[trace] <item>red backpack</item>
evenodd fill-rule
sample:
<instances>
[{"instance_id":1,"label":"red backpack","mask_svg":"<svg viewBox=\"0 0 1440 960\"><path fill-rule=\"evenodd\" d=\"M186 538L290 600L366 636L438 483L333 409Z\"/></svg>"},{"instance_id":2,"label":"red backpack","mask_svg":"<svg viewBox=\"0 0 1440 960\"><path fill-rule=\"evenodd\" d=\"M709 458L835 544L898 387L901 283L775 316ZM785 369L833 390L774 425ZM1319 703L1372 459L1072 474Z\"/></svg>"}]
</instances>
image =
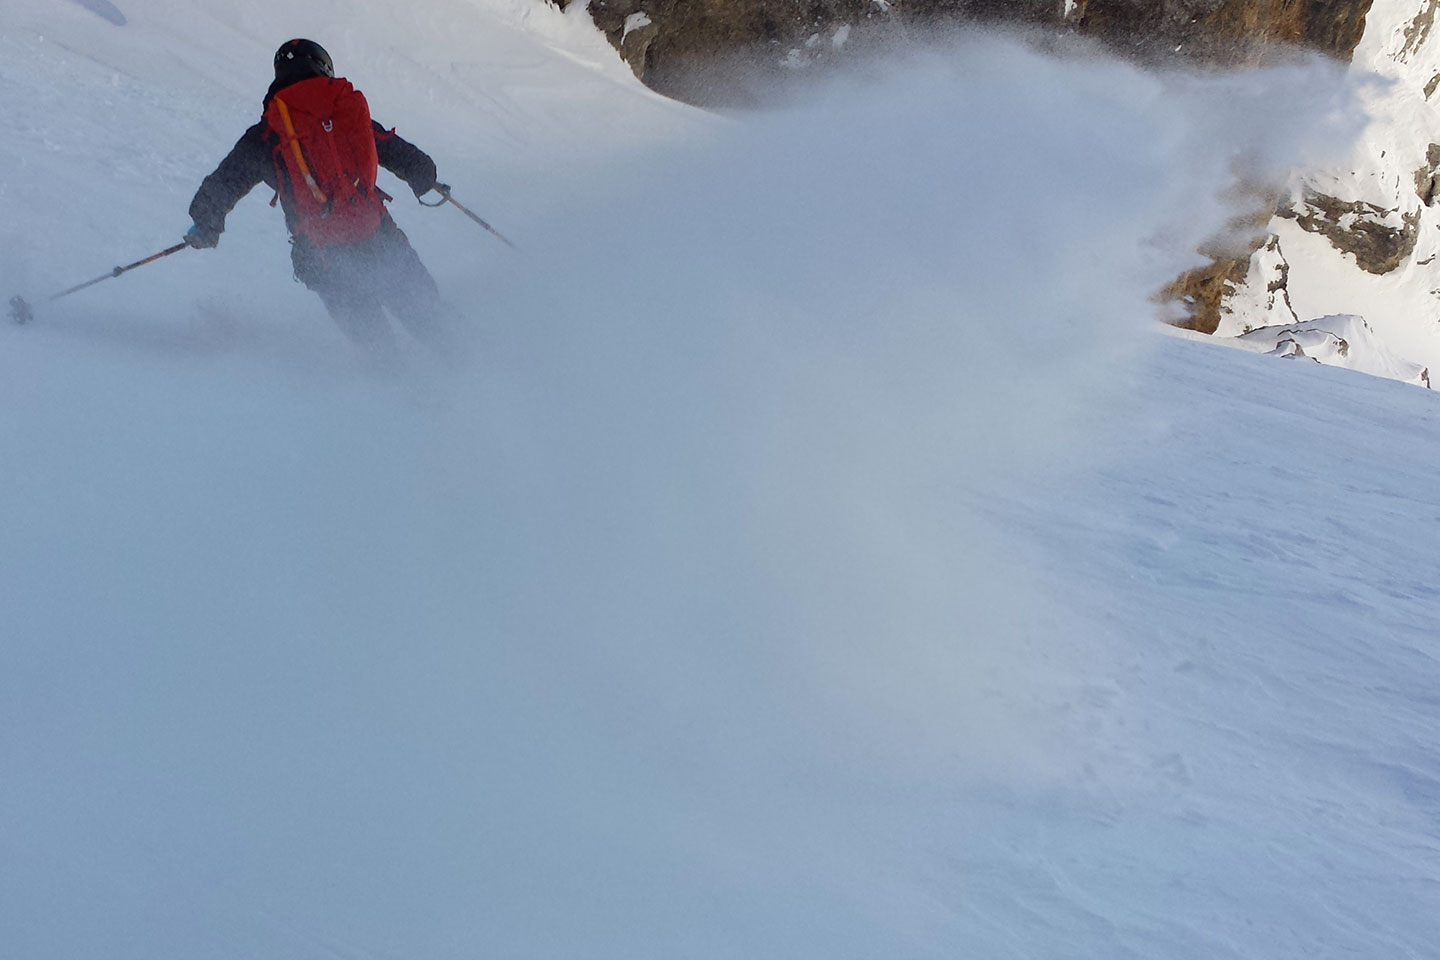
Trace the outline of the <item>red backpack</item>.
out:
<instances>
[{"instance_id":1,"label":"red backpack","mask_svg":"<svg viewBox=\"0 0 1440 960\"><path fill-rule=\"evenodd\" d=\"M274 162L294 218L293 231L318 247L355 242L373 236L385 215L384 200L389 198L376 188L378 163L373 126L366 98L343 78L313 77L286 87L271 98L263 117L280 141L274 150Z\"/></svg>"}]
</instances>

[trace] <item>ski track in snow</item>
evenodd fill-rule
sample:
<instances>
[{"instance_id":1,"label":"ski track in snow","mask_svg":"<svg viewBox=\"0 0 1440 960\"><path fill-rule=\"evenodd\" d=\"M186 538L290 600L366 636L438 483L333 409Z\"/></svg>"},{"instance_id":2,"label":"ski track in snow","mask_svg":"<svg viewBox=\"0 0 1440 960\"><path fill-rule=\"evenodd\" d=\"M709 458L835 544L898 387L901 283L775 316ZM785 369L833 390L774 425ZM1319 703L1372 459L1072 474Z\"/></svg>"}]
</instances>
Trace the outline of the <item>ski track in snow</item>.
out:
<instances>
[{"instance_id":1,"label":"ski track in snow","mask_svg":"<svg viewBox=\"0 0 1440 960\"><path fill-rule=\"evenodd\" d=\"M374 6L362 26L324 31L343 7L319 2L298 25L270 1L235 9L155 0L119 31L75 4L23 12L0 33L0 89L19 133L0 144L0 282L31 293L68 285L177 237L192 190L255 113L276 31L320 36L386 119L436 154L460 195L536 254L516 259L466 222L398 205L397 216L474 332L471 357L369 376L288 274L282 227L257 193L239 206L218 251L176 257L41 310L34 326L0 331L0 955L23 957L1024 957L1245 958L1428 955L1440 937L1440 639L1440 411L1431 392L1308 363L1288 363L1149 333L1150 294L1229 213L1197 196L1223 190L1236 152L1284 163L1312 128L1336 100L1323 70L1204 81L1145 77L1117 64L1054 61L984 38L774 115L716 120L659 100L638 86L581 17L519 0L429 3L429 16Z\"/></svg>"}]
</instances>

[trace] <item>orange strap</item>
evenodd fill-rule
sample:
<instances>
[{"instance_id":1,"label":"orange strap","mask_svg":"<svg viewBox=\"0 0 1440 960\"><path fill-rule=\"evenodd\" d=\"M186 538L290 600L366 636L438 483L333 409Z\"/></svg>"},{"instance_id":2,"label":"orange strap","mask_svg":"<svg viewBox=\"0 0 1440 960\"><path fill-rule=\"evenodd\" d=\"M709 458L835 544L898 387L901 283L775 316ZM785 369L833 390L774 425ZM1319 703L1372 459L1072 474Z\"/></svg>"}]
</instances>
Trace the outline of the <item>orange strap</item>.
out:
<instances>
[{"instance_id":1,"label":"orange strap","mask_svg":"<svg viewBox=\"0 0 1440 960\"><path fill-rule=\"evenodd\" d=\"M274 100L277 106L297 164L306 184L309 188L317 202L323 205L329 201L316 182L305 159L294 128L290 113L286 104L278 95Z\"/></svg>"}]
</instances>

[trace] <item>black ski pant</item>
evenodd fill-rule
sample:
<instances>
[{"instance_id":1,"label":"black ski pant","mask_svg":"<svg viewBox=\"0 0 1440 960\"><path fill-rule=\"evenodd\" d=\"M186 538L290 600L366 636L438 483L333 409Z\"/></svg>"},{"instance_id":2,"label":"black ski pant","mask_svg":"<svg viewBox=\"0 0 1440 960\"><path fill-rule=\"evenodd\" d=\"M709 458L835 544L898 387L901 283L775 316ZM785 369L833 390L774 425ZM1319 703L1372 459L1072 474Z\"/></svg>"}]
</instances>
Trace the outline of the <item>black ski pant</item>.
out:
<instances>
[{"instance_id":1,"label":"black ski pant","mask_svg":"<svg viewBox=\"0 0 1440 960\"><path fill-rule=\"evenodd\" d=\"M409 243L408 238L387 214L375 234L362 241L317 248L301 236L292 240L292 261L296 278L320 296L329 313L349 339L362 346L384 351L394 347L394 334L384 314L385 309L418 340L437 349L443 349L441 303L437 285Z\"/></svg>"}]
</instances>

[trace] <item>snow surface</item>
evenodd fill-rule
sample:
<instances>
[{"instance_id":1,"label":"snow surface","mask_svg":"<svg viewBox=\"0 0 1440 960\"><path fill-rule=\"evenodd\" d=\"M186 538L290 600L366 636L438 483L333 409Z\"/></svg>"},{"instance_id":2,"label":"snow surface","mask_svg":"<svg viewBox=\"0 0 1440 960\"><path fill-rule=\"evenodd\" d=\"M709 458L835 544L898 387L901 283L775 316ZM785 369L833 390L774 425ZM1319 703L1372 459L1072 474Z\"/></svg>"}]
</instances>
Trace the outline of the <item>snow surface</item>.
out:
<instances>
[{"instance_id":1,"label":"snow surface","mask_svg":"<svg viewBox=\"0 0 1440 960\"><path fill-rule=\"evenodd\" d=\"M719 121L642 90L581 15L518 0L431 0L423 6L147 1L120 28L75 4L7 9L0 38L0 95L13 123L0 145L3 290L52 291L174 239L193 188L256 113L273 46L295 33L321 38L383 118L439 157L443 177L530 254L518 258L457 214L397 204L397 216L474 332L474 355L443 369L417 352L407 373L368 376L308 294L289 281L282 226L258 193L240 205L218 250L178 256L41 309L34 325L0 329L0 949L4 957L1026 957L1245 958L1430 955L1440 936L1440 639L1440 409L1430 391L1154 335L1149 297L1231 213L1216 202L1239 154L1280 170L1335 134L1336 78L1317 66L1224 79L1156 78L1113 63L1053 60L977 37L778 112Z\"/></svg>"}]
</instances>

